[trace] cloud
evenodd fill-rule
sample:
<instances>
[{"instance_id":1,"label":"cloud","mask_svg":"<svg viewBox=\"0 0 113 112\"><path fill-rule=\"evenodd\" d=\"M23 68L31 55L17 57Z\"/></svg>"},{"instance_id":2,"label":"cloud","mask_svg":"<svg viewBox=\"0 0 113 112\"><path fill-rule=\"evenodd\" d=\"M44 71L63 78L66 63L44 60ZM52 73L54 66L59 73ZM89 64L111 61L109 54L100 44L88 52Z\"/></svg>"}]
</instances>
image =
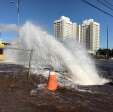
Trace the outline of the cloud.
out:
<instances>
[{"instance_id":1,"label":"cloud","mask_svg":"<svg viewBox=\"0 0 113 112\"><path fill-rule=\"evenodd\" d=\"M17 32L18 30L18 26L15 24L0 24L0 32Z\"/></svg>"}]
</instances>

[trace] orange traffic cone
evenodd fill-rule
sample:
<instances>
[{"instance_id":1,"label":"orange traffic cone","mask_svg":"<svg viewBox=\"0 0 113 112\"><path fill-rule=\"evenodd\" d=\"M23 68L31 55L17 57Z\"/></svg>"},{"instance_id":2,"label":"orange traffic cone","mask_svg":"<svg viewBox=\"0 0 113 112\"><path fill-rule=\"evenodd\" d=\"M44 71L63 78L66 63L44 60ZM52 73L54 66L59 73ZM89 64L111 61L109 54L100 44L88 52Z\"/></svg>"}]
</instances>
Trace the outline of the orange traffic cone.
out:
<instances>
[{"instance_id":1,"label":"orange traffic cone","mask_svg":"<svg viewBox=\"0 0 113 112\"><path fill-rule=\"evenodd\" d=\"M58 87L56 74L55 72L50 72L48 80L48 85L47 86L48 90L55 91L57 88Z\"/></svg>"}]
</instances>

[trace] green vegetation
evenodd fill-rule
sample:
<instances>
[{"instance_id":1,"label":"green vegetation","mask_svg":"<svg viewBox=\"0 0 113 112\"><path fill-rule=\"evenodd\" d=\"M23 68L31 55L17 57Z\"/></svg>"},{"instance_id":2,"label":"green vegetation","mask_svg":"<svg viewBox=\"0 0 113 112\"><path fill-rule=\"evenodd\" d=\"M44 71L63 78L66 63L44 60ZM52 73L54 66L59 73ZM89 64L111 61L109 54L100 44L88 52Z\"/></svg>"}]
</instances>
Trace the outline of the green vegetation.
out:
<instances>
[{"instance_id":1,"label":"green vegetation","mask_svg":"<svg viewBox=\"0 0 113 112\"><path fill-rule=\"evenodd\" d=\"M108 49L102 48L104 49L100 48L96 53L97 57L100 58L106 58L107 57L112 58L113 56L113 49Z\"/></svg>"}]
</instances>

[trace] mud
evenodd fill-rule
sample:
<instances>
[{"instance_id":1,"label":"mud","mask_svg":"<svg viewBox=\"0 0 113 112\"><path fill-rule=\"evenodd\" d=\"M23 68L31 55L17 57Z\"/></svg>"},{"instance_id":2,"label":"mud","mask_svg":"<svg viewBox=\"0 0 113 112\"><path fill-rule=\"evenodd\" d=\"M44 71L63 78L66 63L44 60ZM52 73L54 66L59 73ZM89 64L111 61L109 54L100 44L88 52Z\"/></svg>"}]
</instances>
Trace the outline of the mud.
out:
<instances>
[{"instance_id":1,"label":"mud","mask_svg":"<svg viewBox=\"0 0 113 112\"><path fill-rule=\"evenodd\" d=\"M31 93L31 90L35 90L36 89L38 84L47 83L47 81L42 75L38 75L38 76L32 74L29 79L27 76L29 76L26 74L28 74L24 67L17 65L13 65L1 64L0 67L0 69L2 72L0 72L0 112L113 112L113 86L108 84L101 86L80 87L79 88L80 90L69 89L65 88L57 88L59 89L55 92L51 92L46 89L47 88L43 89L37 90L37 93L33 95L29 94ZM6 71L4 72L2 70ZM16 71L16 72L13 71L17 70ZM7 71L9 71L11 72L7 72Z\"/></svg>"}]
</instances>

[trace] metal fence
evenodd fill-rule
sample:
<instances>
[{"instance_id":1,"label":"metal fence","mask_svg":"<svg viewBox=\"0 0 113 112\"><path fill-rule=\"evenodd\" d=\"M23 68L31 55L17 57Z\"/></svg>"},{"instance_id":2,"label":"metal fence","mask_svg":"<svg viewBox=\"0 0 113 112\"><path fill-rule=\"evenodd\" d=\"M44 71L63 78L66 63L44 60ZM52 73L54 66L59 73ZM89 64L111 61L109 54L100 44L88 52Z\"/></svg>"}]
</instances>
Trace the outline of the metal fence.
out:
<instances>
[{"instance_id":1,"label":"metal fence","mask_svg":"<svg viewBox=\"0 0 113 112\"><path fill-rule=\"evenodd\" d=\"M20 70L17 66L17 68L14 67L14 69L12 68L9 69L11 70L7 70L11 72L12 70L13 74L15 72L20 72L27 71L28 77L29 79L31 72L31 64L33 53L33 49L24 49L13 47L6 47L4 50L4 54L5 58L3 63L5 63L8 67L8 65L12 65L19 66L20 68ZM23 66L24 69L22 69Z\"/></svg>"}]
</instances>

